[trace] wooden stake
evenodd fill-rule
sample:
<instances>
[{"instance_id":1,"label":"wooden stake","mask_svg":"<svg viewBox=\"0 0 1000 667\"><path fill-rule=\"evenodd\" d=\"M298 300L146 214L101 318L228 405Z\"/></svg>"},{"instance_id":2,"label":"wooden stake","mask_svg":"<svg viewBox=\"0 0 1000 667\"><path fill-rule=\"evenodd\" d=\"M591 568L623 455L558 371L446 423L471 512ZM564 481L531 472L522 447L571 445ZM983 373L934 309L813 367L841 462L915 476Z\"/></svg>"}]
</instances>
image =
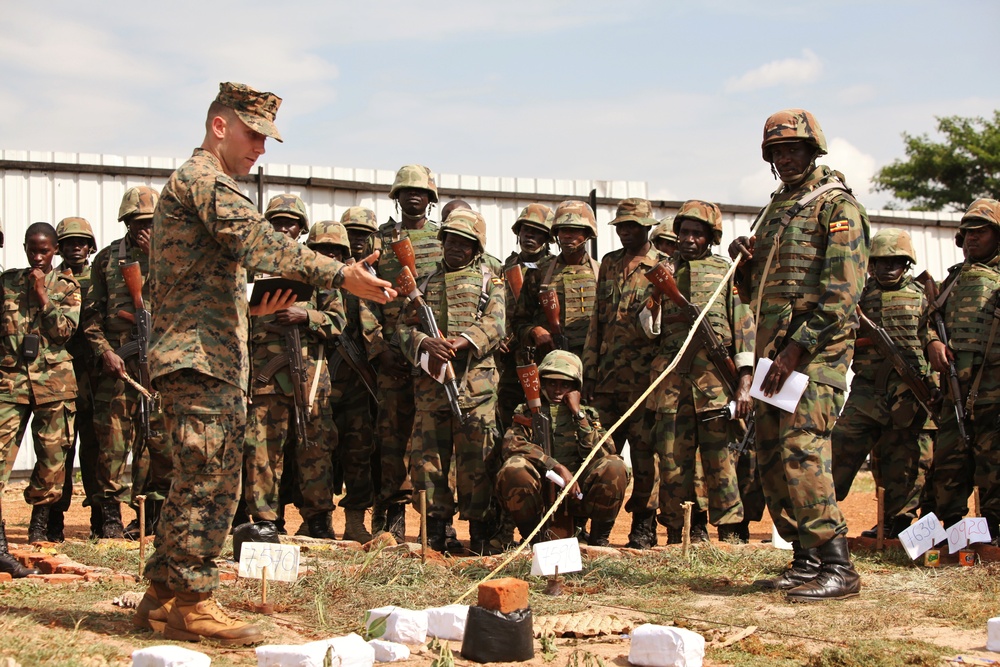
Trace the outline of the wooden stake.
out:
<instances>
[{"instance_id":1,"label":"wooden stake","mask_svg":"<svg viewBox=\"0 0 1000 667\"><path fill-rule=\"evenodd\" d=\"M682 557L688 558L691 541L690 535L693 503L690 501L685 501L682 505L684 509L684 523L682 537Z\"/></svg>"},{"instance_id":2,"label":"wooden stake","mask_svg":"<svg viewBox=\"0 0 1000 667\"><path fill-rule=\"evenodd\" d=\"M980 490L977 485L973 490L973 507L974 517L981 517L980 496Z\"/></svg>"},{"instance_id":3,"label":"wooden stake","mask_svg":"<svg viewBox=\"0 0 1000 667\"><path fill-rule=\"evenodd\" d=\"M428 547L427 522L427 513L426 490L420 490L418 493L420 516L421 534L421 559L422 563L426 563L426 554Z\"/></svg>"},{"instance_id":4,"label":"wooden stake","mask_svg":"<svg viewBox=\"0 0 1000 667\"><path fill-rule=\"evenodd\" d=\"M877 528L876 547L878 551L884 549L885 527L884 515L885 491L884 487L879 486L877 489Z\"/></svg>"},{"instance_id":5,"label":"wooden stake","mask_svg":"<svg viewBox=\"0 0 1000 667\"><path fill-rule=\"evenodd\" d=\"M136 500L138 504L139 534L139 549L140 571L140 580L141 580L145 562L145 505L146 495L137 495Z\"/></svg>"},{"instance_id":6,"label":"wooden stake","mask_svg":"<svg viewBox=\"0 0 1000 667\"><path fill-rule=\"evenodd\" d=\"M268 585L267 580L268 570L268 566L262 566L261 579L262 586L261 593L261 606L263 607L267 605L267 599Z\"/></svg>"}]
</instances>

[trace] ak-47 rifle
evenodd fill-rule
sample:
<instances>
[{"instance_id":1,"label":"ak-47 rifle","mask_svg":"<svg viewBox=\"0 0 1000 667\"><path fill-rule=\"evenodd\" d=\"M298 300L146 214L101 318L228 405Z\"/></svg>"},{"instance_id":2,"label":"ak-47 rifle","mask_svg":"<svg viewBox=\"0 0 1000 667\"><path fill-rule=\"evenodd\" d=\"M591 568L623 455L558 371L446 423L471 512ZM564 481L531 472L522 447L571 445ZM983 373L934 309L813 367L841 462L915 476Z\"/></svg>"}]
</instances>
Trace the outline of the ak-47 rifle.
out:
<instances>
[{"instance_id":1,"label":"ak-47 rifle","mask_svg":"<svg viewBox=\"0 0 1000 667\"><path fill-rule=\"evenodd\" d=\"M929 415L935 415L927 405L933 401L934 393L927 382L927 378L906 361L895 343L884 328L867 317L859 308L858 313L861 326L861 333L865 335L856 340L856 345L860 347L869 344L874 345L883 358L889 360L892 366L900 376L903 381L912 392L916 400Z\"/></svg>"},{"instance_id":2,"label":"ak-47 rifle","mask_svg":"<svg viewBox=\"0 0 1000 667\"><path fill-rule=\"evenodd\" d=\"M521 291L523 284L523 272L520 265L516 264L504 270L504 274L506 283L510 288L515 302L519 300ZM507 333L501 344L501 349L508 349L516 336L516 331L511 330Z\"/></svg>"},{"instance_id":3,"label":"ak-47 rifle","mask_svg":"<svg viewBox=\"0 0 1000 667\"><path fill-rule=\"evenodd\" d=\"M542 411L540 380L537 364L531 364L517 367L516 371L526 397L531 416L530 424L533 442L541 448L546 456L552 457L552 442L551 421L549 415ZM563 539L571 537L575 534L575 526L572 518L564 504L554 514L542 535L548 539ZM546 505L551 507L557 496L556 484L547 477L543 481L543 485Z\"/></svg>"},{"instance_id":4,"label":"ak-47 rifle","mask_svg":"<svg viewBox=\"0 0 1000 667\"><path fill-rule=\"evenodd\" d=\"M432 309L426 302L418 289L410 266L404 265L400 273L397 277L397 285L401 294L409 296L416 309L419 320L420 329L425 335L435 338L443 338ZM445 374L443 384L452 413L463 423L466 418L459 404L459 394L454 367L448 360L445 364Z\"/></svg>"},{"instance_id":5,"label":"ak-47 rifle","mask_svg":"<svg viewBox=\"0 0 1000 667\"><path fill-rule=\"evenodd\" d=\"M924 292L931 306L930 316L933 321L939 339L947 348L948 342L948 334L940 308L944 304L938 304L938 286L928 272L924 271L915 279L924 285ZM946 356L948 363L948 384L953 403L960 436L966 444L969 440L965 422L966 416L964 403L957 371L954 361Z\"/></svg>"},{"instance_id":6,"label":"ak-47 rifle","mask_svg":"<svg viewBox=\"0 0 1000 667\"><path fill-rule=\"evenodd\" d=\"M568 340L563 330L561 322L561 307L556 288L550 285L542 285L538 297L547 321L549 330L555 341L555 348L563 350L568 350Z\"/></svg>"},{"instance_id":7,"label":"ak-47 rifle","mask_svg":"<svg viewBox=\"0 0 1000 667\"><path fill-rule=\"evenodd\" d=\"M132 323L134 327L131 340L115 352L123 361L132 357L137 357L138 383L148 391L152 390L150 380L147 352L151 323L150 311L146 309L142 295L143 279L139 262L130 262L120 266L120 270L134 307L134 314L126 311L118 311L117 316ZM150 414L152 407L148 398L140 393L139 400L139 416L141 436L138 450L134 456L137 460L151 435L150 424Z\"/></svg>"},{"instance_id":8,"label":"ak-47 rifle","mask_svg":"<svg viewBox=\"0 0 1000 667\"><path fill-rule=\"evenodd\" d=\"M286 352L274 357L257 372L254 379L261 384L267 384L277 371L287 366L291 380L295 417L296 430L301 446L309 447L308 432L308 381L302 360L301 341L298 325L282 325L268 323L263 325L266 331L283 334Z\"/></svg>"},{"instance_id":9,"label":"ak-47 rifle","mask_svg":"<svg viewBox=\"0 0 1000 667\"><path fill-rule=\"evenodd\" d=\"M377 401L377 374L349 332L345 332L337 337L334 344L341 360L347 363L358 375L365 387ZM332 376L335 371L336 366L331 364L330 372Z\"/></svg>"}]
</instances>

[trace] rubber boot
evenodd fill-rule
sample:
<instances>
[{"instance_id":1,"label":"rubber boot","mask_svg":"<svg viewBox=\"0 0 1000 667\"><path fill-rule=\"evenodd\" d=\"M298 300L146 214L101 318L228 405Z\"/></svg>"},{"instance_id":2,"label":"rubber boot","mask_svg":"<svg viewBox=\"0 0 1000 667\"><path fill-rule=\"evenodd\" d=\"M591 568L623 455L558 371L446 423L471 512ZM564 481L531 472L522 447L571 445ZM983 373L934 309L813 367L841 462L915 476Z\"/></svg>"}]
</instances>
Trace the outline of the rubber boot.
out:
<instances>
[{"instance_id":1,"label":"rubber boot","mask_svg":"<svg viewBox=\"0 0 1000 667\"><path fill-rule=\"evenodd\" d=\"M445 532L446 538L446 549L450 552L462 551L463 547L462 543L458 540L456 531L453 524L453 517L446 520Z\"/></svg>"},{"instance_id":2,"label":"rubber boot","mask_svg":"<svg viewBox=\"0 0 1000 667\"><path fill-rule=\"evenodd\" d=\"M500 539L496 539L497 529L495 525L492 521L480 520L469 520L470 544L469 549L474 555L487 556L503 553L504 549L499 540Z\"/></svg>"},{"instance_id":3,"label":"rubber boot","mask_svg":"<svg viewBox=\"0 0 1000 667\"><path fill-rule=\"evenodd\" d=\"M121 503L116 499L112 499L102 501L101 508L103 519L103 535L105 539L123 539L125 536L121 516Z\"/></svg>"},{"instance_id":4,"label":"rubber boot","mask_svg":"<svg viewBox=\"0 0 1000 667\"><path fill-rule=\"evenodd\" d=\"M722 524L717 527L718 533L718 538L720 542L732 542L742 544L746 544L748 540L743 537L741 529L742 525L743 524L738 523L734 524Z\"/></svg>"},{"instance_id":5,"label":"rubber boot","mask_svg":"<svg viewBox=\"0 0 1000 667\"><path fill-rule=\"evenodd\" d=\"M817 548L816 550L821 562L818 576L788 591L786 596L789 601L804 602L846 599L860 594L861 586L860 578L851 561L846 537L838 536Z\"/></svg>"},{"instance_id":6,"label":"rubber boot","mask_svg":"<svg viewBox=\"0 0 1000 667\"><path fill-rule=\"evenodd\" d=\"M793 541L793 560L791 566L780 575L774 578L754 581L753 585L766 590L790 590L810 581L818 575L821 562L816 548L803 549L798 541Z\"/></svg>"},{"instance_id":7,"label":"rubber boot","mask_svg":"<svg viewBox=\"0 0 1000 667\"><path fill-rule=\"evenodd\" d=\"M347 509L345 512L345 529L342 540L358 542L364 544L372 540L372 535L366 528L364 522L366 513L364 509Z\"/></svg>"},{"instance_id":8,"label":"rubber boot","mask_svg":"<svg viewBox=\"0 0 1000 667\"><path fill-rule=\"evenodd\" d=\"M648 512L635 512L632 516L632 521L627 548L638 549L645 550L657 545L655 512L650 511Z\"/></svg>"},{"instance_id":9,"label":"rubber boot","mask_svg":"<svg viewBox=\"0 0 1000 667\"><path fill-rule=\"evenodd\" d=\"M177 591L168 611L164 634L167 639L186 641L201 641L205 639L221 645L251 645L262 641L263 635L258 627L230 618L217 604L209 591L205 593Z\"/></svg>"},{"instance_id":10,"label":"rubber boot","mask_svg":"<svg viewBox=\"0 0 1000 667\"><path fill-rule=\"evenodd\" d=\"M609 520L592 520L590 534L587 542L591 546L609 546L609 538L615 522L613 518Z\"/></svg>"},{"instance_id":11,"label":"rubber boot","mask_svg":"<svg viewBox=\"0 0 1000 667\"><path fill-rule=\"evenodd\" d=\"M330 512L323 512L309 518L306 522L308 525L310 534L313 538L335 540L336 536L332 528L332 520Z\"/></svg>"},{"instance_id":12,"label":"rubber boot","mask_svg":"<svg viewBox=\"0 0 1000 667\"><path fill-rule=\"evenodd\" d=\"M50 505L34 505L32 508L28 533L28 542L31 544L47 541L47 530L49 514L51 509Z\"/></svg>"},{"instance_id":13,"label":"rubber boot","mask_svg":"<svg viewBox=\"0 0 1000 667\"><path fill-rule=\"evenodd\" d=\"M64 511L60 509L50 509L46 533L48 541L57 543L61 543L65 541L64 528Z\"/></svg>"},{"instance_id":14,"label":"rubber boot","mask_svg":"<svg viewBox=\"0 0 1000 667\"><path fill-rule=\"evenodd\" d=\"M405 520L406 505L401 503L397 503L386 507L386 524L385 531L391 533L397 542L401 544L405 542L406 525Z\"/></svg>"},{"instance_id":15,"label":"rubber boot","mask_svg":"<svg viewBox=\"0 0 1000 667\"><path fill-rule=\"evenodd\" d=\"M152 630L163 633L168 613L174 599L174 594L165 583L151 582L137 608L133 620L133 625L138 628Z\"/></svg>"},{"instance_id":16,"label":"rubber boot","mask_svg":"<svg viewBox=\"0 0 1000 667\"><path fill-rule=\"evenodd\" d=\"M445 531L447 523L446 518L427 516L427 541L428 547L436 551L443 553L447 552L447 540Z\"/></svg>"},{"instance_id":17,"label":"rubber boot","mask_svg":"<svg viewBox=\"0 0 1000 667\"><path fill-rule=\"evenodd\" d=\"M92 501L90 507L90 539L99 539L103 538L103 517L100 504Z\"/></svg>"},{"instance_id":18,"label":"rubber boot","mask_svg":"<svg viewBox=\"0 0 1000 667\"><path fill-rule=\"evenodd\" d=\"M31 574L40 574L39 570L32 568L26 568L9 553L5 529L5 522L2 518L2 509L0 509L0 572L10 574L13 579L24 578Z\"/></svg>"}]
</instances>

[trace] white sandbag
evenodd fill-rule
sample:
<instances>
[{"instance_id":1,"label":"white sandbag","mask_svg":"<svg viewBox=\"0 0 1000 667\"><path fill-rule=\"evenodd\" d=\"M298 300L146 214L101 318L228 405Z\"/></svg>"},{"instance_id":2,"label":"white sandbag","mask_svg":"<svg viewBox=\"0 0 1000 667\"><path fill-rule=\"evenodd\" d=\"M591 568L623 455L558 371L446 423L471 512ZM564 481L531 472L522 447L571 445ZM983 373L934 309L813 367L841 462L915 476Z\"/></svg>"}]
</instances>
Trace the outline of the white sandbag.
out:
<instances>
[{"instance_id":1,"label":"white sandbag","mask_svg":"<svg viewBox=\"0 0 1000 667\"><path fill-rule=\"evenodd\" d=\"M650 624L644 624L634 629L631 636L628 660L631 664L646 667L702 667L705 650L705 639L697 633L686 629Z\"/></svg>"},{"instance_id":2,"label":"white sandbag","mask_svg":"<svg viewBox=\"0 0 1000 667\"><path fill-rule=\"evenodd\" d=\"M325 642L313 642L301 645L270 645L260 646L255 649L258 667L323 667L329 645Z\"/></svg>"},{"instance_id":3,"label":"white sandbag","mask_svg":"<svg viewBox=\"0 0 1000 667\"><path fill-rule=\"evenodd\" d=\"M994 652L1000 652L1000 617L996 617L988 620L987 627L987 642L986 646L987 650Z\"/></svg>"},{"instance_id":4,"label":"white sandbag","mask_svg":"<svg viewBox=\"0 0 1000 667\"><path fill-rule=\"evenodd\" d=\"M397 607L392 605L386 606L368 610L365 615L365 624L366 630L370 630L373 623L379 619L388 617Z\"/></svg>"},{"instance_id":5,"label":"white sandbag","mask_svg":"<svg viewBox=\"0 0 1000 667\"><path fill-rule=\"evenodd\" d=\"M391 662L408 659L410 656L410 650L406 645L394 642L377 639L372 639L368 643L374 650L374 657L377 662Z\"/></svg>"},{"instance_id":6,"label":"white sandbag","mask_svg":"<svg viewBox=\"0 0 1000 667\"><path fill-rule=\"evenodd\" d=\"M375 660L375 650L360 636L352 632L351 634L326 640L323 643L333 646L336 655L339 659L339 663L334 659L334 666L345 667L373 667Z\"/></svg>"},{"instance_id":7,"label":"white sandbag","mask_svg":"<svg viewBox=\"0 0 1000 667\"><path fill-rule=\"evenodd\" d=\"M469 611L469 605L452 604L447 606L425 609L428 621L427 634L432 637L453 641L462 641L464 636L466 622Z\"/></svg>"},{"instance_id":8,"label":"white sandbag","mask_svg":"<svg viewBox=\"0 0 1000 667\"><path fill-rule=\"evenodd\" d=\"M210 657L202 653L174 645L161 645L135 650L132 654L132 667L210 667L211 663Z\"/></svg>"},{"instance_id":9,"label":"white sandbag","mask_svg":"<svg viewBox=\"0 0 1000 667\"><path fill-rule=\"evenodd\" d=\"M390 614L385 626L385 633L381 638L402 644L423 644L427 639L427 612L398 607Z\"/></svg>"}]
</instances>

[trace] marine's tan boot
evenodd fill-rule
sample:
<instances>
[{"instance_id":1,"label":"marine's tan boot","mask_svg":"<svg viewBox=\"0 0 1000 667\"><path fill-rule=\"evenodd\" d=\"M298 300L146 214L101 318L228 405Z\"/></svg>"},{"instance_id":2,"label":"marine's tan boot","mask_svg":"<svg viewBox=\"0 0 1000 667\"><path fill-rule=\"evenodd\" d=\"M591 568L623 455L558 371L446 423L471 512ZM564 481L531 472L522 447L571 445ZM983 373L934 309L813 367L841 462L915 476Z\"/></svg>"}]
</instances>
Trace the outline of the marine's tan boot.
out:
<instances>
[{"instance_id":1,"label":"marine's tan boot","mask_svg":"<svg viewBox=\"0 0 1000 667\"><path fill-rule=\"evenodd\" d=\"M168 639L188 641L200 641L204 639L223 645L250 645L262 641L263 637L258 627L239 621L228 616L217 604L210 593L184 592L178 591L168 612L164 635Z\"/></svg>"},{"instance_id":2,"label":"marine's tan boot","mask_svg":"<svg viewBox=\"0 0 1000 667\"><path fill-rule=\"evenodd\" d=\"M343 539L349 541L355 541L364 544L372 540L372 535L366 528L364 524L365 514L365 510L355 509L346 509L345 514L346 524Z\"/></svg>"},{"instance_id":3,"label":"marine's tan boot","mask_svg":"<svg viewBox=\"0 0 1000 667\"><path fill-rule=\"evenodd\" d=\"M153 630L162 633L166 623L168 611L173 602L174 594L165 583L151 582L137 608L132 623L138 628Z\"/></svg>"}]
</instances>

